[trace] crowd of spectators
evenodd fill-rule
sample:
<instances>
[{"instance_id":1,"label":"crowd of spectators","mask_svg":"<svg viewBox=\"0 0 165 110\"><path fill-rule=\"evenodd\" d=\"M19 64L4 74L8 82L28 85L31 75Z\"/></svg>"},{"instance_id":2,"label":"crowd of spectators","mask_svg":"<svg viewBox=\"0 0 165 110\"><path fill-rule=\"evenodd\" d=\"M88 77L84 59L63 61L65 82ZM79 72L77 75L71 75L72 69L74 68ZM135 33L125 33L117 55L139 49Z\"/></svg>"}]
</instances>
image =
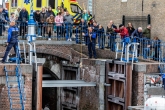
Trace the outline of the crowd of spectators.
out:
<instances>
[{"instance_id":1,"label":"crowd of spectators","mask_svg":"<svg viewBox=\"0 0 165 110\"><path fill-rule=\"evenodd\" d=\"M148 25L143 31L142 27L138 27L136 30L131 22L129 22L126 27L122 24L118 25L117 27L111 19L105 30L103 26L95 21L94 19L88 19L92 16L89 11L88 13L86 10L83 10L81 21L79 24L80 31L81 35L81 40L83 39L85 43L86 46L88 42L87 37L83 36L90 30L87 28L92 27L92 31L96 33L96 38L98 45L99 43L99 48L104 48L104 44L107 44L107 48L109 48L113 51L115 51L114 43L116 38L119 37L122 39L128 37L138 42L140 42L136 39L143 38L148 40L151 39L151 25ZM36 34L39 36L45 37L46 34L48 38L48 40L51 40L52 35L53 31L57 33L57 38L59 41L61 37L65 37L67 41L68 40L72 37L74 20L73 22L73 16L69 14L69 12L65 9L59 6L57 8L54 12L50 6L48 7L44 7L40 10L36 10L33 14L33 17L38 26L36 30ZM11 13L10 17L9 18L7 9L0 8L0 36L2 36L2 32L5 30L4 23L13 21L20 22L16 25L19 25L19 34L24 37L27 32L27 25L29 18L29 14L25 7L22 8L18 7L16 11ZM143 53L148 53L149 48L155 47L156 49L156 46L151 45L151 42L147 42L147 45L143 45L144 50ZM161 41L156 36L153 40L156 42Z\"/></svg>"},{"instance_id":2,"label":"crowd of spectators","mask_svg":"<svg viewBox=\"0 0 165 110\"><path fill-rule=\"evenodd\" d=\"M36 21L37 26L36 33L39 35L37 36L41 36L45 37L45 35L48 35L48 40L51 40L51 37L54 29L57 33L58 38L63 37L65 37L65 33L66 29L69 29L66 31L69 31L69 36L72 36L72 29L69 28L69 27L73 26L73 16L71 16L67 10L68 9L64 9L59 6L57 8L54 12L50 6L48 7L44 7L40 10L38 10L34 11L33 16L35 23ZM0 26L0 36L2 36L2 32L4 27L4 23L13 21L17 22L17 26L19 26L19 35L23 37L23 39L26 37L24 37L27 32L27 27L29 18L29 14L25 7L22 8L18 7L16 11L11 13L10 18L8 15L7 9L0 8L0 21L1 19ZM66 37L66 40L70 38ZM68 28L66 28L67 26Z\"/></svg>"}]
</instances>

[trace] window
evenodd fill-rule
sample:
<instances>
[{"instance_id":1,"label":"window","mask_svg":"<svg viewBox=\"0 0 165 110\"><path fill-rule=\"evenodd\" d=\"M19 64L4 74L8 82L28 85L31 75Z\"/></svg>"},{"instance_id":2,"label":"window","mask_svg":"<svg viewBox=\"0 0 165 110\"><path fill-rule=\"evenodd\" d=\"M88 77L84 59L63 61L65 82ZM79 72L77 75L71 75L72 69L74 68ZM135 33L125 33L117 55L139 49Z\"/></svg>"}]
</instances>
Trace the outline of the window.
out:
<instances>
[{"instance_id":1,"label":"window","mask_svg":"<svg viewBox=\"0 0 165 110\"><path fill-rule=\"evenodd\" d=\"M50 4L47 6L51 6L52 9L55 9L55 0L49 0L48 4Z\"/></svg>"},{"instance_id":2,"label":"window","mask_svg":"<svg viewBox=\"0 0 165 110\"><path fill-rule=\"evenodd\" d=\"M82 13L82 9L77 5L73 4L71 4L71 11L74 13Z\"/></svg>"},{"instance_id":3,"label":"window","mask_svg":"<svg viewBox=\"0 0 165 110\"><path fill-rule=\"evenodd\" d=\"M121 2L127 2L127 0L121 0Z\"/></svg>"},{"instance_id":4,"label":"window","mask_svg":"<svg viewBox=\"0 0 165 110\"><path fill-rule=\"evenodd\" d=\"M11 7L17 7L17 0L11 0Z\"/></svg>"},{"instance_id":5,"label":"window","mask_svg":"<svg viewBox=\"0 0 165 110\"><path fill-rule=\"evenodd\" d=\"M41 7L42 5L42 0L36 0L36 7Z\"/></svg>"}]
</instances>

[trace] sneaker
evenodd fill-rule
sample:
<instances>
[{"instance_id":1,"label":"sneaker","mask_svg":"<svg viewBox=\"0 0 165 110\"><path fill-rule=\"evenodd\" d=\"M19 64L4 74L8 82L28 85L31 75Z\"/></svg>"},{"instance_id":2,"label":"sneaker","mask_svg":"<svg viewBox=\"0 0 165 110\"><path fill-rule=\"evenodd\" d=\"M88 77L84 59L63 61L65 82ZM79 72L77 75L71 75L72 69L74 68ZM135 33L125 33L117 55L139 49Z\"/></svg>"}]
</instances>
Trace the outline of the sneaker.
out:
<instances>
[{"instance_id":1,"label":"sneaker","mask_svg":"<svg viewBox=\"0 0 165 110\"><path fill-rule=\"evenodd\" d=\"M51 38L48 38L48 40L51 40Z\"/></svg>"}]
</instances>

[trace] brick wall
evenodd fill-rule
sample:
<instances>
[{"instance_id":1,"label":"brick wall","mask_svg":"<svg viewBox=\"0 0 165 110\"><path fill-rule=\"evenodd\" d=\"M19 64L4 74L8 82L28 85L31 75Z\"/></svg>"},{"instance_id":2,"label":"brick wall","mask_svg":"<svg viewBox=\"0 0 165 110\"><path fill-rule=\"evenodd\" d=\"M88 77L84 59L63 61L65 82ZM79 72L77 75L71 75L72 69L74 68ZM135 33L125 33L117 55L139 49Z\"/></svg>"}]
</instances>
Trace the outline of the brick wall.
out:
<instances>
[{"instance_id":1,"label":"brick wall","mask_svg":"<svg viewBox=\"0 0 165 110\"><path fill-rule=\"evenodd\" d=\"M99 0L93 0L93 10L95 13L96 21L97 21L105 27L110 20L113 20L116 25L118 25L122 23L122 15L131 16L147 16L149 13L151 16L152 32L151 30L152 37L157 36L161 39L164 40L165 40L164 36L163 38L165 28L164 25L165 24L164 20L165 14L164 16L165 10L165 6L164 8L165 1L163 0L144 0L144 5L143 14L142 11L142 0L127 0L127 2L121 2L121 0L103 0L105 1ZM87 1L89 0L77 0L81 6L83 2L87 7ZM139 26L145 27L145 24L139 23Z\"/></svg>"},{"instance_id":2,"label":"brick wall","mask_svg":"<svg viewBox=\"0 0 165 110\"><path fill-rule=\"evenodd\" d=\"M32 66L28 65L24 66L26 65L21 65L22 70L22 74L24 78L25 84L24 83L26 98L25 105L25 109L28 110L32 110L32 105L31 107L32 103ZM10 110L10 107L8 98L8 94L7 87L6 88L5 84L1 84L0 87L0 104L1 110ZM5 76L5 74L3 70L4 66L5 65L0 65L0 76ZM11 71L14 70L15 70L15 65L6 65L7 69ZM12 87L11 92L16 92L18 91L17 88L13 88ZM10 76L14 76L15 74L14 72L10 72L9 75ZM20 100L14 100L14 102L18 102Z\"/></svg>"},{"instance_id":3,"label":"brick wall","mask_svg":"<svg viewBox=\"0 0 165 110\"><path fill-rule=\"evenodd\" d=\"M132 84L133 91L132 92L132 104L133 106L140 105L144 105L144 74L146 74L159 73L158 68L158 64L150 63L151 64L147 63L149 64L144 64L140 63L142 64L134 64L134 68L132 76L133 77Z\"/></svg>"}]
</instances>

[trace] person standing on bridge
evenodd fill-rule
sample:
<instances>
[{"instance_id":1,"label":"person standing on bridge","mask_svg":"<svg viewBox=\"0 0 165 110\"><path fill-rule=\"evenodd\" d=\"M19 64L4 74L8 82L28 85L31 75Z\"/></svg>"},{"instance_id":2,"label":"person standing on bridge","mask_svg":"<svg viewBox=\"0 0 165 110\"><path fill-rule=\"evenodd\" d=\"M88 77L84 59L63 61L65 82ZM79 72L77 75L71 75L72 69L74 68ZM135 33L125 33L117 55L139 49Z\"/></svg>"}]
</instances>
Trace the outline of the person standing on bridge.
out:
<instances>
[{"instance_id":1,"label":"person standing on bridge","mask_svg":"<svg viewBox=\"0 0 165 110\"><path fill-rule=\"evenodd\" d=\"M89 58L92 58L92 54L96 60L97 59L96 54L95 45L96 47L96 33L94 32L92 27L90 27L89 26L88 31L85 35L85 33L83 33L83 36L87 37L88 50Z\"/></svg>"},{"instance_id":2,"label":"person standing on bridge","mask_svg":"<svg viewBox=\"0 0 165 110\"><path fill-rule=\"evenodd\" d=\"M6 43L7 46L5 54L1 62L4 63L5 63L7 57L9 52L13 46L14 48L14 50L17 55L18 41L18 36L19 32L17 27L15 25L15 21L11 21L10 24L10 28L8 30L8 34L7 45Z\"/></svg>"},{"instance_id":3,"label":"person standing on bridge","mask_svg":"<svg viewBox=\"0 0 165 110\"><path fill-rule=\"evenodd\" d=\"M64 16L64 20L66 33L65 38L66 36L66 40L70 41L72 37L72 33L73 23L73 16L71 15L70 14L67 10L66 12L66 15Z\"/></svg>"}]
</instances>

